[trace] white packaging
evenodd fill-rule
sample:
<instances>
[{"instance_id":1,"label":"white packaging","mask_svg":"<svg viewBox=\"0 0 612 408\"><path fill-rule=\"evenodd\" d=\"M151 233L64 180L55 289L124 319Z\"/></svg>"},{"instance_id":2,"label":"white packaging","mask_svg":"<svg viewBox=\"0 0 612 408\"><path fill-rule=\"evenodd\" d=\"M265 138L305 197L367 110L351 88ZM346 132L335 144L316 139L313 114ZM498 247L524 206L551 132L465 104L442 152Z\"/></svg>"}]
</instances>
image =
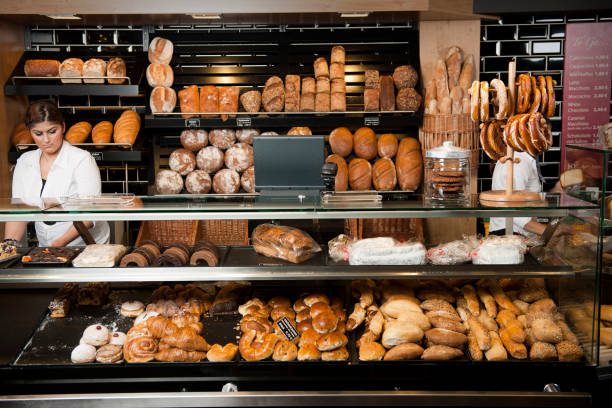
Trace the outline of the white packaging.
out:
<instances>
[{"instance_id":1,"label":"white packaging","mask_svg":"<svg viewBox=\"0 0 612 408\"><path fill-rule=\"evenodd\" d=\"M349 265L421 265L426 263L426 250L423 244L419 242L402 243L390 237L381 237L360 240L349 246Z\"/></svg>"}]
</instances>

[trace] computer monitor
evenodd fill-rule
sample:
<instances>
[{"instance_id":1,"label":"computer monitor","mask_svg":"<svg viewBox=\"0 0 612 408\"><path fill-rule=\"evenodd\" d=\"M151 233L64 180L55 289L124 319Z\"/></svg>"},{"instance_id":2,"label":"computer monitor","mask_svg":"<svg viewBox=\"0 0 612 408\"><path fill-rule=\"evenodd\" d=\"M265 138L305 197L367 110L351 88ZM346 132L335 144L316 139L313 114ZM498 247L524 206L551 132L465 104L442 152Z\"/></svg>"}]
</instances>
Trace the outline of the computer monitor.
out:
<instances>
[{"instance_id":1,"label":"computer monitor","mask_svg":"<svg viewBox=\"0 0 612 408\"><path fill-rule=\"evenodd\" d=\"M303 190L323 190L324 186L321 174L321 169L324 163L324 136L255 136L253 140L256 191Z\"/></svg>"}]
</instances>

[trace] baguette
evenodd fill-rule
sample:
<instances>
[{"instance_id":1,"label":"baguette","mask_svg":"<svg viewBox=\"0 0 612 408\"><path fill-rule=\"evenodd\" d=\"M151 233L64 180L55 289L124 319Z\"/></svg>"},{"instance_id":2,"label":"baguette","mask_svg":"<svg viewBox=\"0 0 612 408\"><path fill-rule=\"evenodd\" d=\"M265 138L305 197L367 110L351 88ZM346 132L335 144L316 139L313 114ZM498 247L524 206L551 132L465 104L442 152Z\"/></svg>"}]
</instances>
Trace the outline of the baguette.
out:
<instances>
[{"instance_id":1,"label":"baguette","mask_svg":"<svg viewBox=\"0 0 612 408\"><path fill-rule=\"evenodd\" d=\"M447 69L444 60L440 59L435 62L434 68L434 79L436 90L436 98L439 105L444 97L450 97L448 84L447 77Z\"/></svg>"},{"instance_id":2,"label":"baguette","mask_svg":"<svg viewBox=\"0 0 612 408\"><path fill-rule=\"evenodd\" d=\"M475 288L471 285L466 285L461 288L462 293L466 300L468 309L473 316L478 316L480 313L480 308L479 301L477 297Z\"/></svg>"},{"instance_id":3,"label":"baguette","mask_svg":"<svg viewBox=\"0 0 612 408\"><path fill-rule=\"evenodd\" d=\"M488 316L495 318L497 314L497 306L494 298L486 289L482 287L478 287L477 292L480 299L484 305Z\"/></svg>"},{"instance_id":4,"label":"baguette","mask_svg":"<svg viewBox=\"0 0 612 408\"><path fill-rule=\"evenodd\" d=\"M479 361L483 359L483 353L479 346L477 341L473 333L471 331L468 335L468 349L472 360Z\"/></svg>"},{"instance_id":5,"label":"baguette","mask_svg":"<svg viewBox=\"0 0 612 408\"><path fill-rule=\"evenodd\" d=\"M462 53L461 49L457 46L453 46L448 49L447 54L445 60L446 65L448 74L448 83L450 88L454 87L459 85L459 79L461 71Z\"/></svg>"},{"instance_id":6,"label":"baguette","mask_svg":"<svg viewBox=\"0 0 612 408\"><path fill-rule=\"evenodd\" d=\"M514 305L500 286L494 281L489 281L488 287L492 294L495 300L499 306L512 312L517 315L522 313L519 309Z\"/></svg>"},{"instance_id":7,"label":"baguette","mask_svg":"<svg viewBox=\"0 0 612 408\"><path fill-rule=\"evenodd\" d=\"M467 319L467 322L471 331L475 337L480 349L484 351L488 350L491 346L491 339L490 334L486 331L482 325L475 317L472 316Z\"/></svg>"},{"instance_id":8,"label":"baguette","mask_svg":"<svg viewBox=\"0 0 612 408\"><path fill-rule=\"evenodd\" d=\"M467 94L471 86L473 80L474 70L474 59L472 54L466 56L463 65L459 78L459 86L463 89L465 94Z\"/></svg>"}]
</instances>

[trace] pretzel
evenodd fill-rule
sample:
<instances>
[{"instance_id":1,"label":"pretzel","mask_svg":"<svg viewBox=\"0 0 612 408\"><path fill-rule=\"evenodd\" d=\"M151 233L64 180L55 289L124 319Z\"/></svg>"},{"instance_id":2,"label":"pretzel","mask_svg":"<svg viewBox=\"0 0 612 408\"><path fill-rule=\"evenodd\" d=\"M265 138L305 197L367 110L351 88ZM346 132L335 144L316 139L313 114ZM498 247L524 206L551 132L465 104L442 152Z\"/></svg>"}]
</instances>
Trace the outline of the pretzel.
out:
<instances>
[{"instance_id":1,"label":"pretzel","mask_svg":"<svg viewBox=\"0 0 612 408\"><path fill-rule=\"evenodd\" d=\"M510 136L515 144L519 147L518 151L524 151L524 144L522 144L522 142L519 129L519 124L520 118L523 116L519 115L518 115L517 119L513 122L511 127L510 130Z\"/></svg>"},{"instance_id":2,"label":"pretzel","mask_svg":"<svg viewBox=\"0 0 612 408\"><path fill-rule=\"evenodd\" d=\"M525 150L531 155L535 157L539 154L538 149L534 145L532 141L530 132L528 126L528 121L531 115L527 114L523 114L519 120L519 125L518 127L520 135L521 140L525 146Z\"/></svg>"},{"instance_id":3,"label":"pretzel","mask_svg":"<svg viewBox=\"0 0 612 408\"><path fill-rule=\"evenodd\" d=\"M482 124L481 123L480 142L484 152L493 160L497 160L501 159L504 155L498 155L492 148L489 144L487 135L488 133L488 129L492 122L487 122Z\"/></svg>"},{"instance_id":4,"label":"pretzel","mask_svg":"<svg viewBox=\"0 0 612 408\"><path fill-rule=\"evenodd\" d=\"M520 74L518 78L518 89L517 104L516 109L517 113L522 113L526 112L529 108L531 95L531 83L530 76L526 74Z\"/></svg>"},{"instance_id":5,"label":"pretzel","mask_svg":"<svg viewBox=\"0 0 612 408\"><path fill-rule=\"evenodd\" d=\"M553 139L551 127L547 122L543 127L544 132L546 139L546 149L547 151L551 148L553 143Z\"/></svg>"},{"instance_id":6,"label":"pretzel","mask_svg":"<svg viewBox=\"0 0 612 408\"><path fill-rule=\"evenodd\" d=\"M547 117L551 117L555 115L556 105L555 106L556 99L555 101L554 83L556 83L550 76L546 76L547 91L548 101L546 115Z\"/></svg>"},{"instance_id":7,"label":"pretzel","mask_svg":"<svg viewBox=\"0 0 612 408\"><path fill-rule=\"evenodd\" d=\"M547 110L548 106L548 96L547 91L546 78L543 76L539 76L538 79L538 86L541 94L540 113L545 114Z\"/></svg>"},{"instance_id":8,"label":"pretzel","mask_svg":"<svg viewBox=\"0 0 612 408\"><path fill-rule=\"evenodd\" d=\"M531 114L529 118L528 125L529 131L533 145L538 150L538 154L542 153L546 151L547 143L547 139L543 129L543 127L547 126L544 117L538 112L534 112L536 113Z\"/></svg>"},{"instance_id":9,"label":"pretzel","mask_svg":"<svg viewBox=\"0 0 612 408\"><path fill-rule=\"evenodd\" d=\"M483 122L489 120L489 83L483 80L480 84L480 118Z\"/></svg>"},{"instance_id":10,"label":"pretzel","mask_svg":"<svg viewBox=\"0 0 612 408\"><path fill-rule=\"evenodd\" d=\"M505 127L503 131L503 138L505 143L509 146L515 151L524 151L520 147L520 145L516 142L515 138L511 134L512 124L518 119L518 115L514 115L509 118Z\"/></svg>"},{"instance_id":11,"label":"pretzel","mask_svg":"<svg viewBox=\"0 0 612 408\"><path fill-rule=\"evenodd\" d=\"M470 98L471 112L471 117L474 122L479 122L480 96L480 81L474 81L470 90L471 100Z\"/></svg>"},{"instance_id":12,"label":"pretzel","mask_svg":"<svg viewBox=\"0 0 612 408\"><path fill-rule=\"evenodd\" d=\"M531 85L533 94L533 98L531 100L530 104L529 113L531 113L538 112L540 107L541 101L541 93L538 87L537 83L536 78L532 76L531 79Z\"/></svg>"},{"instance_id":13,"label":"pretzel","mask_svg":"<svg viewBox=\"0 0 612 408\"><path fill-rule=\"evenodd\" d=\"M489 126L487 130L487 137L490 147L494 150L496 154L503 157L506 153L506 146L501 136L501 130L499 122L495 121L492 121Z\"/></svg>"},{"instance_id":14,"label":"pretzel","mask_svg":"<svg viewBox=\"0 0 612 408\"><path fill-rule=\"evenodd\" d=\"M502 120L506 118L508 114L509 110L509 102L506 87L504 82L496 78L491 81L490 86L495 89L496 95L492 102L494 107L495 117L498 120Z\"/></svg>"}]
</instances>

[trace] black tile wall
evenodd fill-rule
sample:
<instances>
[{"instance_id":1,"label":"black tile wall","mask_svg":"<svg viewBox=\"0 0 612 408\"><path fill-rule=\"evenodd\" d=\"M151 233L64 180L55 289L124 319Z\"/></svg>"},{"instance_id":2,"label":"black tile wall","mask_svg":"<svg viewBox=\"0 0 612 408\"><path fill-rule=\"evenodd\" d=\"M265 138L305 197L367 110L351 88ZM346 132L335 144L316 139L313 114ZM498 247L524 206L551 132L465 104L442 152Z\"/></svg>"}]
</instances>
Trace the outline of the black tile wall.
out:
<instances>
[{"instance_id":1,"label":"black tile wall","mask_svg":"<svg viewBox=\"0 0 612 408\"><path fill-rule=\"evenodd\" d=\"M565 32L566 22L587 21L612 21L612 15L552 15L514 15L502 16L496 21L482 21L481 26L481 42L480 46L481 60L480 81L489 81L494 78L500 78L506 82L508 62L514 60L517 64L517 73L526 73L538 75L550 75L556 82L555 91L557 103L557 110L555 116L551 118L553 137L553 147L540 157L542 175L545 180L545 189L551 188L558 179L561 155L560 147L562 90ZM478 174L480 191L490 190L491 186L491 172L489 166L491 161L481 150Z\"/></svg>"}]
</instances>

